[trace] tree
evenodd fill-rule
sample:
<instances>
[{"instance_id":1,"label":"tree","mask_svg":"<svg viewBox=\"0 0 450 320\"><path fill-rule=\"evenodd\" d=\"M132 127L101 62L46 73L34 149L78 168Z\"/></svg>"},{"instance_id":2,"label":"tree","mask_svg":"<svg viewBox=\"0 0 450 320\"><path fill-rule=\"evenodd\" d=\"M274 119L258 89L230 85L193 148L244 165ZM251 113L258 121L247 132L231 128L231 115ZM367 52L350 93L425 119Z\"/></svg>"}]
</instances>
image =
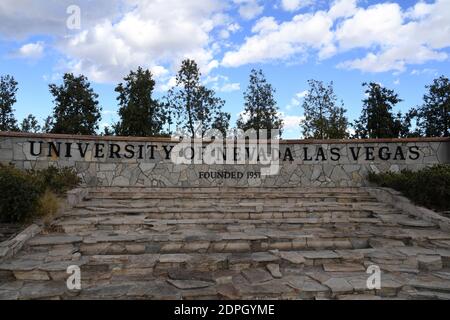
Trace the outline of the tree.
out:
<instances>
[{"instance_id":1,"label":"tree","mask_svg":"<svg viewBox=\"0 0 450 320\"><path fill-rule=\"evenodd\" d=\"M214 90L209 89L202 85L200 81L201 75L197 63L192 60L184 60L176 77L176 86L170 89L166 98L168 107L173 110L177 118L177 124L178 128L187 130L191 137L196 137L196 123L202 123L202 129L201 136L203 137L206 131L213 128L213 125L217 123L217 119L225 120L230 118L224 116L221 110L226 102L216 96ZM221 127L228 127L229 124L221 123Z\"/></svg>"},{"instance_id":2,"label":"tree","mask_svg":"<svg viewBox=\"0 0 450 320\"><path fill-rule=\"evenodd\" d=\"M396 138L400 137L403 131L402 126L407 125L400 113L397 118L393 115L392 110L396 105L402 101L394 91L383 87L376 83L363 83L363 87L367 87L365 91L367 98L363 100L363 108L362 113L359 119L355 121L355 137L360 138Z\"/></svg>"},{"instance_id":3,"label":"tree","mask_svg":"<svg viewBox=\"0 0 450 320\"><path fill-rule=\"evenodd\" d=\"M102 136L112 136L114 135L114 131L110 129L110 127L109 126L105 126L104 129L103 134L102 132Z\"/></svg>"},{"instance_id":4,"label":"tree","mask_svg":"<svg viewBox=\"0 0 450 320\"><path fill-rule=\"evenodd\" d=\"M419 133L428 137L450 137L450 80L443 76L433 81L433 84L426 86L428 93L424 95L424 103L416 112L418 121L417 122Z\"/></svg>"},{"instance_id":5,"label":"tree","mask_svg":"<svg viewBox=\"0 0 450 320\"><path fill-rule=\"evenodd\" d=\"M68 134L95 135L97 129L99 128L98 123L101 118L101 108L99 107L98 96L92 89L88 80L85 76L81 75L77 77L70 73L66 73L63 78L63 83L60 87L54 84L49 85L50 91L54 98L53 123L51 133Z\"/></svg>"},{"instance_id":6,"label":"tree","mask_svg":"<svg viewBox=\"0 0 450 320\"><path fill-rule=\"evenodd\" d=\"M11 107L17 102L16 95L18 88L18 84L12 76L8 75L0 77L0 131L18 131L17 122L13 114L15 110Z\"/></svg>"},{"instance_id":7,"label":"tree","mask_svg":"<svg viewBox=\"0 0 450 320\"><path fill-rule=\"evenodd\" d=\"M42 128L42 132L45 133L50 133L52 129L53 125L53 118L50 116L49 116L45 119L44 120L44 124Z\"/></svg>"},{"instance_id":8,"label":"tree","mask_svg":"<svg viewBox=\"0 0 450 320\"><path fill-rule=\"evenodd\" d=\"M131 71L129 75L124 78L125 84L121 83L114 90L120 94L117 98L120 106L119 113L121 120L114 126L115 134L125 136L154 136L161 135L166 119L165 111L162 104L152 98L153 91L155 86L155 82L152 77L152 73L140 67L135 71Z\"/></svg>"},{"instance_id":9,"label":"tree","mask_svg":"<svg viewBox=\"0 0 450 320\"><path fill-rule=\"evenodd\" d=\"M22 132L26 132L37 133L41 131L41 128L37 119L31 114L30 113L22 122L21 126L21 130Z\"/></svg>"},{"instance_id":10,"label":"tree","mask_svg":"<svg viewBox=\"0 0 450 320\"><path fill-rule=\"evenodd\" d=\"M219 112L212 126L213 129L218 130L222 133L223 138L227 138L227 135L229 128L231 117L232 116L228 113L224 112Z\"/></svg>"},{"instance_id":11,"label":"tree","mask_svg":"<svg viewBox=\"0 0 450 320\"><path fill-rule=\"evenodd\" d=\"M275 90L270 83L268 83L262 71L263 70L251 70L249 85L244 94L245 105L244 114L240 116L237 122L237 127L242 130L246 131L253 128L257 132L262 129L268 130L268 138L271 139L271 130L275 129L279 129L281 134L283 126L283 122L280 116L279 111L274 96Z\"/></svg>"},{"instance_id":12,"label":"tree","mask_svg":"<svg viewBox=\"0 0 450 320\"><path fill-rule=\"evenodd\" d=\"M323 82L314 80L309 80L308 83L310 88L302 106L305 114L305 119L302 123L304 137L308 139L343 139L348 137L347 130L348 124L348 120L345 116L346 111L343 106L343 102L338 106L337 96L334 94L333 82L325 86Z\"/></svg>"}]
</instances>

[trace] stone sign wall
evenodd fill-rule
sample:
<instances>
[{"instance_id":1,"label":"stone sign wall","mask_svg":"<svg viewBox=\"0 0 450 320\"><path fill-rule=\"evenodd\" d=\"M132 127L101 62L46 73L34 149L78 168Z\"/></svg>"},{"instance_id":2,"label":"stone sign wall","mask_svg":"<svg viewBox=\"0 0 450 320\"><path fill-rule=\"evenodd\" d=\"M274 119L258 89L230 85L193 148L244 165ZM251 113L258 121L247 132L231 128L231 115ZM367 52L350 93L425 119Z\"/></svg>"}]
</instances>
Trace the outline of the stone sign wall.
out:
<instances>
[{"instance_id":1,"label":"stone sign wall","mask_svg":"<svg viewBox=\"0 0 450 320\"><path fill-rule=\"evenodd\" d=\"M279 141L272 146L271 160L276 169L271 175L262 174L262 169L268 166L260 163L252 164L240 157L238 150L245 149L244 158L252 152L249 148L229 145L220 156L227 164L207 164L201 159L206 145L193 144L183 151L190 152L193 160L188 163L176 164L173 159L174 150L179 151L180 142L169 139L110 137L93 137L58 135L39 135L16 133L0 133L0 162L4 164L12 163L17 167L25 169L41 169L51 166L75 168L86 186L140 186L163 187L215 187L219 186L258 187L272 187L323 186L329 187L366 186L368 172L399 171L403 169L417 170L432 165L450 163L450 138L368 140L320 141Z\"/></svg>"}]
</instances>

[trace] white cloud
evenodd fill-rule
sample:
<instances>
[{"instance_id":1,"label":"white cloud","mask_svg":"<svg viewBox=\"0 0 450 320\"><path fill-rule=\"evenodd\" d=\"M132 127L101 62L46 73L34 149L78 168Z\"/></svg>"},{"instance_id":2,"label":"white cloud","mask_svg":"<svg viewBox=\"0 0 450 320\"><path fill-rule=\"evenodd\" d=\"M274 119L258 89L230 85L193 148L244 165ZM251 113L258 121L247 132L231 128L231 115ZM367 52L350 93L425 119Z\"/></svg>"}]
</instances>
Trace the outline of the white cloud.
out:
<instances>
[{"instance_id":1,"label":"white cloud","mask_svg":"<svg viewBox=\"0 0 450 320\"><path fill-rule=\"evenodd\" d=\"M289 104L286 108L288 110L290 110L301 105L301 100L305 98L309 93L310 92L308 90L302 91L295 94L294 96L291 100Z\"/></svg>"},{"instance_id":2,"label":"white cloud","mask_svg":"<svg viewBox=\"0 0 450 320\"><path fill-rule=\"evenodd\" d=\"M327 11L296 15L290 21L278 22L272 17L265 17L258 20L251 30L254 34L246 38L242 45L225 53L221 65L228 67L236 67L251 63L261 63L274 61L303 62L314 53L318 60L323 60L344 52L355 52L356 58L339 63L338 67L359 70L366 72L404 72L408 66L422 64L432 61L446 61L449 55L441 49L450 48L450 0L437 0L433 3L419 2L413 7L404 9L397 3L384 2L367 7L358 6L358 0L334 0ZM292 10L303 2L289 1L284 4ZM364 56L359 56L363 52Z\"/></svg>"},{"instance_id":3,"label":"white cloud","mask_svg":"<svg viewBox=\"0 0 450 320\"><path fill-rule=\"evenodd\" d=\"M132 69L141 66L154 70L155 76L168 75L164 66L168 65L175 72L182 59L189 58L196 60L202 72L206 74L218 66L219 62L214 59L211 31L223 24L227 20L220 14L223 8L220 0L207 0L203 1L191 0L180 1L174 0L157 1L133 0L136 8L126 13L117 23L107 19L91 28L82 31L70 39L65 39L59 43L59 49L69 57L68 67L73 71L87 74L93 80L99 82L114 82L121 78Z\"/></svg>"},{"instance_id":4,"label":"white cloud","mask_svg":"<svg viewBox=\"0 0 450 320\"><path fill-rule=\"evenodd\" d=\"M413 75L429 75L438 76L438 73L436 69L429 68L425 68L423 69L413 69L410 74Z\"/></svg>"},{"instance_id":5,"label":"white cloud","mask_svg":"<svg viewBox=\"0 0 450 320\"><path fill-rule=\"evenodd\" d=\"M309 6L314 3L314 0L281 0L281 6L284 10L292 12L297 11L301 9Z\"/></svg>"},{"instance_id":6,"label":"white cloud","mask_svg":"<svg viewBox=\"0 0 450 320\"><path fill-rule=\"evenodd\" d=\"M219 90L219 92L229 92L240 91L240 83L225 83Z\"/></svg>"},{"instance_id":7,"label":"white cloud","mask_svg":"<svg viewBox=\"0 0 450 320\"><path fill-rule=\"evenodd\" d=\"M261 0L183 0L97 0L92 11L92 0L79 0L75 3L81 7L81 31L67 30L66 23L68 16L66 10L73 0L48 1L18 0L1 0L0 5L0 38L27 43L13 54L18 57L39 58L52 46L65 56L63 65L57 66L55 72L69 71L86 74L91 80L98 82L115 82L121 80L130 70L140 66L150 69L159 81L167 85L183 58L196 59L205 75L220 66L235 67L253 63L277 62L298 63L309 59L322 60L344 53L351 58L338 64L340 68L359 70L365 72L394 72L395 76L412 66L425 64L431 61L444 61L448 59L446 51L450 46L450 0L418 1L407 9L396 2L383 2L368 7L367 1L355 0L316 1L310 0L276 0L282 9L293 12L318 3L322 9L295 15L287 20L266 16L251 24L246 38L234 44L232 34L248 27L249 22L238 25L239 17L232 16L237 10L243 19L251 20L263 15L265 2ZM30 36L50 36L56 43L40 43ZM238 84L229 82L217 88L226 90L236 89Z\"/></svg>"},{"instance_id":8,"label":"white cloud","mask_svg":"<svg viewBox=\"0 0 450 320\"><path fill-rule=\"evenodd\" d=\"M343 62L337 66L341 68L355 69L367 72L378 72L397 71L401 72L405 71L407 64L422 64L431 60L440 61L446 60L448 57L447 53L434 51L424 46L416 47L417 46L394 47L379 54L370 53L364 58Z\"/></svg>"},{"instance_id":9,"label":"white cloud","mask_svg":"<svg viewBox=\"0 0 450 320\"><path fill-rule=\"evenodd\" d=\"M228 67L236 67L250 63L257 63L266 62L272 60L287 60L305 52L310 48L318 51L325 50L329 50L333 36L330 30L334 22L323 11L319 11L314 14L301 14L296 16L290 21L278 24L272 18L263 18L263 20L259 20L256 26L256 34L247 38L244 44L237 51L230 51L226 53L221 64Z\"/></svg>"},{"instance_id":10,"label":"white cloud","mask_svg":"<svg viewBox=\"0 0 450 320\"><path fill-rule=\"evenodd\" d=\"M306 118L303 116L301 116L287 115L281 112L282 113L279 113L280 118L282 118L284 123L284 125L283 129L287 131L292 130L298 130L301 122Z\"/></svg>"},{"instance_id":11,"label":"white cloud","mask_svg":"<svg viewBox=\"0 0 450 320\"><path fill-rule=\"evenodd\" d=\"M296 97L302 99L306 97L309 93L309 91L307 90L300 92L296 94Z\"/></svg>"},{"instance_id":12,"label":"white cloud","mask_svg":"<svg viewBox=\"0 0 450 320\"><path fill-rule=\"evenodd\" d=\"M433 10L433 4L425 3L427 2L420 1L413 7L407 10L407 11L405 16L409 18L414 19L422 18L430 14Z\"/></svg>"},{"instance_id":13,"label":"white cloud","mask_svg":"<svg viewBox=\"0 0 450 320\"><path fill-rule=\"evenodd\" d=\"M332 5L329 11L329 16L333 19L344 18L353 16L357 10L357 4L358 0L335 0Z\"/></svg>"},{"instance_id":14,"label":"white cloud","mask_svg":"<svg viewBox=\"0 0 450 320\"><path fill-rule=\"evenodd\" d=\"M44 53L44 43L42 42L36 42L34 43L30 43L26 44L19 48L19 50L13 54L14 57L32 59L38 59L42 57Z\"/></svg>"},{"instance_id":15,"label":"white cloud","mask_svg":"<svg viewBox=\"0 0 450 320\"><path fill-rule=\"evenodd\" d=\"M260 4L258 0L233 0L233 2L239 6L238 10L241 17L247 20L249 20L253 19L261 14L264 10L264 6Z\"/></svg>"},{"instance_id":16,"label":"white cloud","mask_svg":"<svg viewBox=\"0 0 450 320\"><path fill-rule=\"evenodd\" d=\"M241 26L237 23L230 23L232 24L228 25L227 30L233 33L238 32L240 29L241 31Z\"/></svg>"},{"instance_id":17,"label":"white cloud","mask_svg":"<svg viewBox=\"0 0 450 320\"><path fill-rule=\"evenodd\" d=\"M157 78L161 78L169 74L169 70L162 66L154 66L149 70L152 72L153 76Z\"/></svg>"},{"instance_id":18,"label":"white cloud","mask_svg":"<svg viewBox=\"0 0 450 320\"><path fill-rule=\"evenodd\" d=\"M261 17L256 23L253 27L252 30L253 33L257 33L264 34L278 30L279 26L274 17Z\"/></svg>"},{"instance_id":19,"label":"white cloud","mask_svg":"<svg viewBox=\"0 0 450 320\"><path fill-rule=\"evenodd\" d=\"M432 61L445 61L449 55L439 50L450 46L450 39L448 35L450 31L450 0L438 0L432 4L418 3L415 7L404 12L398 4L392 3L385 3L372 6L366 9L359 9L353 17L345 21L335 33L341 50L364 48L371 50L365 57L343 62L338 66L368 72L405 71L408 65L422 64Z\"/></svg>"},{"instance_id":20,"label":"white cloud","mask_svg":"<svg viewBox=\"0 0 450 320\"><path fill-rule=\"evenodd\" d=\"M166 92L177 85L176 77L174 76L171 77L163 83L157 82L157 85L156 90L160 92Z\"/></svg>"},{"instance_id":21,"label":"white cloud","mask_svg":"<svg viewBox=\"0 0 450 320\"><path fill-rule=\"evenodd\" d=\"M52 83L59 81L63 76L62 74L55 72L57 73L48 74L44 74L42 77L45 82Z\"/></svg>"},{"instance_id":22,"label":"white cloud","mask_svg":"<svg viewBox=\"0 0 450 320\"><path fill-rule=\"evenodd\" d=\"M204 79L203 83L205 86L209 86L214 90L218 92L228 93L232 92L239 91L241 90L240 85L240 83L232 83L227 76L219 75L215 76L208 76Z\"/></svg>"},{"instance_id":23,"label":"white cloud","mask_svg":"<svg viewBox=\"0 0 450 320\"><path fill-rule=\"evenodd\" d=\"M75 1L71 0L46 1L26 0L2 0L0 3L0 37L8 39L17 39L21 40L33 35L63 35L70 34L70 30L67 29L66 22L69 16L66 12L67 8L74 3L80 7L81 11L81 28L88 28L95 24L100 20L108 18L113 19L120 15L119 5L126 9L129 0L95 0L95 9L91 8L93 4L91 0L79 0Z\"/></svg>"},{"instance_id":24,"label":"white cloud","mask_svg":"<svg viewBox=\"0 0 450 320\"><path fill-rule=\"evenodd\" d=\"M238 32L240 29L241 31L241 27L239 24L235 23L231 23L225 28L221 30L219 34L222 39L227 39L229 38L231 34Z\"/></svg>"}]
</instances>

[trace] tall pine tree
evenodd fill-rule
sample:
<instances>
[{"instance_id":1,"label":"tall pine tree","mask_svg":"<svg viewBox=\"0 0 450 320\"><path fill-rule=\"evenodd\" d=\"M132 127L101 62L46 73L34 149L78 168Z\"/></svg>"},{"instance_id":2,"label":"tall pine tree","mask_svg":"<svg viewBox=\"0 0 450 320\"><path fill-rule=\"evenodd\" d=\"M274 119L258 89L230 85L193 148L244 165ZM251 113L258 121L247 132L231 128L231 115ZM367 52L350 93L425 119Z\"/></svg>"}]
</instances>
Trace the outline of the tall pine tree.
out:
<instances>
[{"instance_id":1,"label":"tall pine tree","mask_svg":"<svg viewBox=\"0 0 450 320\"><path fill-rule=\"evenodd\" d=\"M150 71L140 67L135 71L131 71L129 75L124 78L125 84L121 83L116 87L115 91L119 93L117 99L120 105L119 114L121 120L114 126L114 130L117 135L126 136L156 136L163 135L163 128L166 121L166 114L162 104L152 98L153 90L154 92L155 82Z\"/></svg>"},{"instance_id":2,"label":"tall pine tree","mask_svg":"<svg viewBox=\"0 0 450 320\"><path fill-rule=\"evenodd\" d=\"M367 87L365 91L367 98L363 100L363 108L362 113L359 119L355 121L355 137L360 138L372 138L376 139L383 138L399 138L405 130L404 126L405 122L401 114L394 116L392 110L396 105L402 101L394 91L381 86L380 84L374 83L363 83L363 87Z\"/></svg>"},{"instance_id":3,"label":"tall pine tree","mask_svg":"<svg viewBox=\"0 0 450 320\"><path fill-rule=\"evenodd\" d=\"M305 119L302 123L303 130L303 134L306 139L343 139L348 137L347 130L348 124L348 120L345 116L346 111L343 106L343 101L339 105L336 94L334 93L333 82L325 86L323 82L315 80L309 80L308 83L310 88L304 100L303 106Z\"/></svg>"},{"instance_id":4,"label":"tall pine tree","mask_svg":"<svg viewBox=\"0 0 450 320\"><path fill-rule=\"evenodd\" d=\"M416 112L418 120L417 124L420 134L429 137L450 137L450 80L446 77L442 76L432 82L434 83L426 87L428 89L428 93L424 95L424 103Z\"/></svg>"},{"instance_id":5,"label":"tall pine tree","mask_svg":"<svg viewBox=\"0 0 450 320\"><path fill-rule=\"evenodd\" d=\"M41 131L41 128L38 121L35 117L34 115L30 114L22 121L20 130L23 132L26 132L37 133Z\"/></svg>"},{"instance_id":6,"label":"tall pine tree","mask_svg":"<svg viewBox=\"0 0 450 320\"><path fill-rule=\"evenodd\" d=\"M51 132L59 134L90 135L95 135L98 128L98 123L101 118L101 109L98 105L98 95L94 92L85 76L81 75L77 77L70 73L66 73L63 78L63 83L60 87L53 83L49 86L51 94L53 95L55 104L53 112Z\"/></svg>"},{"instance_id":7,"label":"tall pine tree","mask_svg":"<svg viewBox=\"0 0 450 320\"><path fill-rule=\"evenodd\" d=\"M268 130L268 139L275 138L271 136L271 130L279 128L281 136L283 125L283 121L280 117L279 111L274 96L275 90L270 83L268 83L262 70L253 70L251 72L249 85L244 94L245 105L244 112L244 117L242 114L237 122L237 127L240 129L245 131L251 129L258 131L262 129Z\"/></svg>"},{"instance_id":8,"label":"tall pine tree","mask_svg":"<svg viewBox=\"0 0 450 320\"><path fill-rule=\"evenodd\" d=\"M188 60L183 61L180 69L176 77L176 86L170 89L166 98L167 104L170 109L171 115L176 115L178 128L186 130L192 138L200 136L203 137L208 129L213 129L220 122L220 128L228 127L227 120L229 117L224 115L222 111L225 101L217 97L214 90L209 89L202 85L200 80L201 76L197 63L193 60ZM202 124L201 132L196 132L196 125L200 123Z\"/></svg>"},{"instance_id":9,"label":"tall pine tree","mask_svg":"<svg viewBox=\"0 0 450 320\"><path fill-rule=\"evenodd\" d=\"M18 85L13 76L7 75L0 77L0 131L18 131L17 122L15 118L13 112L14 112L13 105L17 102L16 95L18 89Z\"/></svg>"}]
</instances>

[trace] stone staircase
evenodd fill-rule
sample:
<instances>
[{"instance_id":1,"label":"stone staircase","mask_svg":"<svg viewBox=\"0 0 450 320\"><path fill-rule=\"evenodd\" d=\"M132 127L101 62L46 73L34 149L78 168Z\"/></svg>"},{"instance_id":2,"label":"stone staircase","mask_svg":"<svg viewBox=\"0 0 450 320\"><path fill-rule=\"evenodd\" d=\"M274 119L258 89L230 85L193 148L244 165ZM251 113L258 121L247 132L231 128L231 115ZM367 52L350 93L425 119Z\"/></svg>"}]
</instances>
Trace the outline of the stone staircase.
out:
<instances>
[{"instance_id":1,"label":"stone staircase","mask_svg":"<svg viewBox=\"0 0 450 320\"><path fill-rule=\"evenodd\" d=\"M205 189L99 188L90 191L84 201L56 220L50 229L30 240L15 257L0 264L0 299L357 299L450 299L450 234L432 223L409 216L371 196L370 189L358 188L284 188L266 189L212 188ZM67 266L77 265L81 268L82 290L72 292L66 288ZM369 275L366 271L373 264L382 269L380 290L369 290L366 285Z\"/></svg>"}]
</instances>

